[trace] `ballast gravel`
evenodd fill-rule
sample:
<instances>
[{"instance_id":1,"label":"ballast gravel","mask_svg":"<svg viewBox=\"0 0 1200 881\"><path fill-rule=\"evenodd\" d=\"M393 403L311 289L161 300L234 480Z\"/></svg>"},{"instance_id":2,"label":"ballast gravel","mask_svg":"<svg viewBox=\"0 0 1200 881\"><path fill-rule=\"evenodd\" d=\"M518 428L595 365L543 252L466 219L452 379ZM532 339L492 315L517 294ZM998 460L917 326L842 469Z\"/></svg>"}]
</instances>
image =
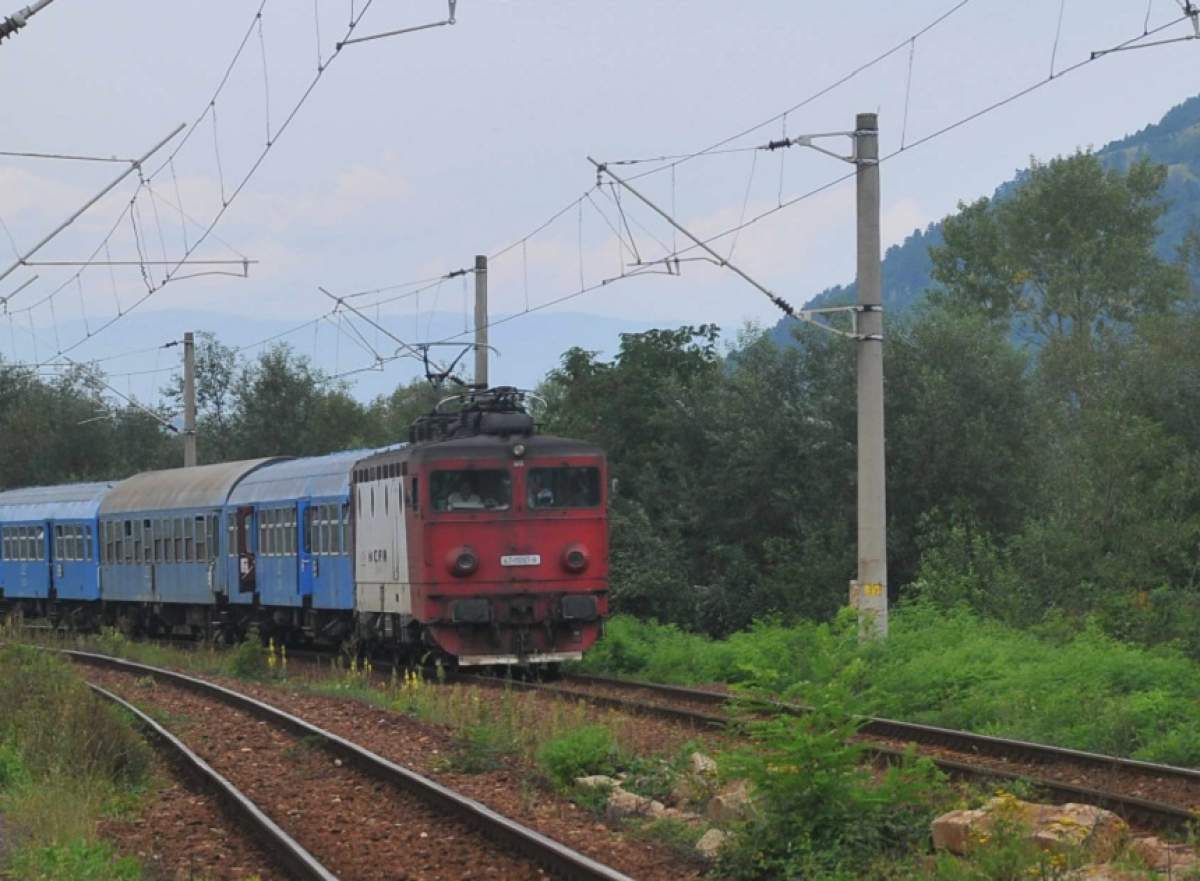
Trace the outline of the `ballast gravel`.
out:
<instances>
[{"instance_id":1,"label":"ballast gravel","mask_svg":"<svg viewBox=\"0 0 1200 881\"><path fill-rule=\"evenodd\" d=\"M475 881L479 879L544 879L547 873L532 862L506 852L458 820L439 814L411 795L343 765L322 749L217 701L166 683L139 681L133 674L89 669L87 678L104 685L142 708L169 713L169 728L247 795L342 881Z\"/></svg>"}]
</instances>

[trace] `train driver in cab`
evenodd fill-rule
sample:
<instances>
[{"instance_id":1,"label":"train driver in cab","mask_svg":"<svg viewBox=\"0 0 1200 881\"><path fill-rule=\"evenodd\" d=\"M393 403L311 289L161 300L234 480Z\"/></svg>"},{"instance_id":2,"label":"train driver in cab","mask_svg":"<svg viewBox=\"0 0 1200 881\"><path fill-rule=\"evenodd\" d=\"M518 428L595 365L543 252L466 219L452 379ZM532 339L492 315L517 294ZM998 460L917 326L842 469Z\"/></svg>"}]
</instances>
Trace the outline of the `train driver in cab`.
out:
<instances>
[{"instance_id":1,"label":"train driver in cab","mask_svg":"<svg viewBox=\"0 0 1200 881\"><path fill-rule=\"evenodd\" d=\"M448 510L477 510L485 507L482 499L473 487L468 477L464 476L460 482L457 489L448 496Z\"/></svg>"}]
</instances>

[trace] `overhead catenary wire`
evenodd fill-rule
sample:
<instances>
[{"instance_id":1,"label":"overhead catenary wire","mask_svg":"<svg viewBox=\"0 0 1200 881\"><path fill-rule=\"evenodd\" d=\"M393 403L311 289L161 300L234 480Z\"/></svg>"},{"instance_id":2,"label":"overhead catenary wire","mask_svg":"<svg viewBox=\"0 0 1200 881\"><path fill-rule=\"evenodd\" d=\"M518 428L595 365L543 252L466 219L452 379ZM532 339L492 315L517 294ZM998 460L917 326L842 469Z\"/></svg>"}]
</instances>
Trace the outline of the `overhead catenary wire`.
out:
<instances>
[{"instance_id":1,"label":"overhead catenary wire","mask_svg":"<svg viewBox=\"0 0 1200 881\"><path fill-rule=\"evenodd\" d=\"M1052 79L1048 76L1017 90L998 100L994 101L943 126L902 147L881 156L879 162L889 161L917 147L922 146L957 129L989 113L996 111L1045 86L1100 60L1109 53L1134 46L1147 37L1168 29L1190 18L1187 14L1183 15L1137 36L1125 40L1108 49L1091 52L1088 57L1059 70ZM704 245L709 245L750 226L778 212L827 190L854 177L855 173L853 169L772 208L767 209L738 224L734 225L701 240ZM696 249L699 245L693 244L679 249L666 257L675 258ZM768 149L765 145L758 149ZM629 180L637 179L634 175Z\"/></svg>"},{"instance_id":2,"label":"overhead catenary wire","mask_svg":"<svg viewBox=\"0 0 1200 881\"><path fill-rule=\"evenodd\" d=\"M785 109L768 118L721 139L705 148L691 152L680 154L667 164L630 176L628 180L633 180L662 171L669 167L676 167L704 155L710 154L743 137L774 123L821 98L901 51L913 41L925 35L969 4L973 0L959 0L955 4L910 35ZM614 166L623 160L617 160L605 163Z\"/></svg>"},{"instance_id":3,"label":"overhead catenary wire","mask_svg":"<svg viewBox=\"0 0 1200 881\"><path fill-rule=\"evenodd\" d=\"M186 244L183 257L165 271L158 283L148 283L146 292L116 315L101 323L88 335L60 349L58 355L65 355L108 328L137 308L168 283L195 275L180 275L180 270L195 251L211 234L227 210L256 172L280 136L289 126L331 64L341 53L344 47L371 7L374 0L366 0L356 16L350 21L344 37L318 69L298 99L245 173L232 189L226 193L221 169L222 185L221 207L195 240ZM187 129L182 140L158 167L147 176L151 179L169 165L208 115L213 116L214 146L220 164L219 137L216 121L216 103L252 36L261 25L261 14L268 0L262 0L205 108Z\"/></svg>"},{"instance_id":4,"label":"overhead catenary wire","mask_svg":"<svg viewBox=\"0 0 1200 881\"><path fill-rule=\"evenodd\" d=\"M1062 30L1062 26L1065 10L1066 0L1060 0L1057 22L1051 55L1049 69L1049 77L1053 78L1055 74L1055 63Z\"/></svg>"},{"instance_id":5,"label":"overhead catenary wire","mask_svg":"<svg viewBox=\"0 0 1200 881\"><path fill-rule=\"evenodd\" d=\"M24 151L10 151L0 150L0 157L93 162L127 164L137 164L137 159L112 156L105 156L81 154L68 154L48 152Z\"/></svg>"},{"instance_id":6,"label":"overhead catenary wire","mask_svg":"<svg viewBox=\"0 0 1200 881\"><path fill-rule=\"evenodd\" d=\"M261 165L282 134L291 124L333 62L343 51L344 39L318 69L275 131L272 140L265 145L232 189L222 193L222 205L173 267L167 269L158 283L148 286L145 293L126 306L124 311L98 325L89 337L82 338L62 348L58 355L65 355L107 329L144 303L175 278L188 259L209 236ZM187 129L182 140L160 165L148 175L152 179L175 157L207 115L215 112L216 101L228 81L237 62L257 28L258 16L266 5L267 0L262 0L239 45L206 106ZM346 33L347 37L353 33L373 4L373 0L366 0L357 16L349 25Z\"/></svg>"},{"instance_id":7,"label":"overhead catenary wire","mask_svg":"<svg viewBox=\"0 0 1200 881\"><path fill-rule=\"evenodd\" d=\"M74 223L79 217L122 182L156 152L164 146L184 129L182 123L139 158L130 168L125 170L51 231L35 245L24 252L17 261L0 273L0 281L18 269L24 260L29 259L64 230Z\"/></svg>"},{"instance_id":8,"label":"overhead catenary wire","mask_svg":"<svg viewBox=\"0 0 1200 881\"><path fill-rule=\"evenodd\" d=\"M1022 88L1001 99L962 117L906 145L880 157L880 162L889 161L917 147L928 143L982 116L999 109L1044 86L1099 60L1110 52L1137 45L1144 39L1189 19L1191 15L1185 15L1117 44L1110 49L1091 53L1089 57L1058 71L1053 78L1049 77ZM855 176L856 170L852 169L734 225L680 248L675 248L654 262L677 260L692 251L709 246L760 222L764 219L848 181ZM580 288L521 311L489 322L488 328L515 320L524 316L571 300L624 279L651 273L651 264L612 278L606 278L590 286L581 283ZM556 219L580 201L576 200L555 214L552 219ZM467 335L469 329L444 339L448 341ZM540 226L539 230L549 226L548 222Z\"/></svg>"},{"instance_id":9,"label":"overhead catenary wire","mask_svg":"<svg viewBox=\"0 0 1200 881\"><path fill-rule=\"evenodd\" d=\"M1097 59L1107 53L1127 47L1137 47L1138 38L1133 38L1111 49L1095 53L1087 60L1068 67L1048 78L1023 89L999 101L987 106L909 144L902 140L900 149L884 156L880 161L885 161L948 132L1004 105L1013 101L1035 89L1047 84L1050 79L1054 79L1078 69L1088 63ZM786 200L778 199L776 207L758 214L748 219L741 217L738 224L704 240L713 241L727 235L734 235L764 218L815 194L838 184L853 176L853 172L832 180L796 198ZM582 230L582 208L581 201L587 194L585 193L561 209L553 216L530 233L516 240L494 255L498 257L519 245L523 252L523 273L527 276L528 244L532 237L575 206L579 212L579 225ZM583 267L581 258L581 289L530 308L527 297L525 311L491 322L488 326L513 320L521 315L540 310L581 295L597 288L606 286L619 278L608 278L589 286L584 284L582 273ZM1146 37L1182 20L1182 18L1151 31L1147 29L1142 36ZM671 253L676 258L692 249L688 247L681 249L673 247ZM636 271L620 275L621 278L648 273ZM582 235L580 235L580 252L582 258ZM693 156L698 154L679 154L683 156ZM910 53L913 47L909 43ZM305 326L311 323L306 321ZM1152 44L1142 43L1147 46Z\"/></svg>"}]
</instances>

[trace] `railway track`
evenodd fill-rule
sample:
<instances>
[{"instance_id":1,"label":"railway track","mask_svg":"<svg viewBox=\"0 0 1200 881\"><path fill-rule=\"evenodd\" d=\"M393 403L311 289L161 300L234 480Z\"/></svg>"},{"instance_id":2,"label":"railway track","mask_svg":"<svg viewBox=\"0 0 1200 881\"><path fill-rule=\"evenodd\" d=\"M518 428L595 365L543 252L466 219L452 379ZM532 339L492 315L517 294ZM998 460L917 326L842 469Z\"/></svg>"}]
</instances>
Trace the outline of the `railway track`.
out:
<instances>
[{"instance_id":1,"label":"railway track","mask_svg":"<svg viewBox=\"0 0 1200 881\"><path fill-rule=\"evenodd\" d=\"M233 822L241 829L250 831L253 839L277 861L290 877L304 881L339 881L338 877L323 865L298 842L281 828L252 800L179 739L142 710L110 691L92 682L88 686L99 696L121 707L133 716L137 724L163 752L170 763L198 781L218 799Z\"/></svg>"},{"instance_id":2,"label":"railway track","mask_svg":"<svg viewBox=\"0 0 1200 881\"><path fill-rule=\"evenodd\" d=\"M224 705L259 721L235 734L236 742L249 744L236 752L251 754L255 762L283 737L291 741L289 764L303 764L303 750L316 744L335 759L335 764L365 778L365 783L343 785L346 804L363 788L373 792L365 801L374 802L389 796L381 790L392 790L396 799L417 800L425 810L444 818L437 833L451 836L461 850L466 837L479 834L488 840L482 846L492 855L481 863L506 878L543 877L546 873L566 881L631 881L628 876L600 863L400 765L394 763L346 739L248 695L190 675L90 652L59 650L75 661L140 678L151 677L154 681L193 695L197 701ZM159 735L179 740L143 713L138 717L147 721ZM370 844L392 836L392 828L370 837ZM335 879L333 875L296 874L300 878ZM206 712L201 705L190 709L197 715ZM265 728L276 730L268 736L255 729ZM305 782L311 782L313 771L304 774ZM371 871L390 871L387 867L375 866ZM344 806L334 808L334 814L346 812ZM301 810L288 810L288 820ZM471 869L463 877L479 877ZM340 805L344 800L334 797L333 802ZM360 865L366 855L358 854Z\"/></svg>"},{"instance_id":3,"label":"railway track","mask_svg":"<svg viewBox=\"0 0 1200 881\"><path fill-rule=\"evenodd\" d=\"M1098 805L1115 811L1139 826L1168 831L1184 831L1200 819L1200 770L1171 766L921 724L872 717L865 720L858 734L876 759L896 762L911 745L953 777L1019 781L1031 784L1056 799ZM539 692L555 699L578 701L631 714L650 716L697 728L716 729L727 727L734 718L727 707L735 695L700 689L595 676L565 675L555 683L500 679L484 675L443 670L439 678L448 683ZM754 704L756 712L804 712L803 707L764 701ZM379 661L377 669L385 673L391 666ZM308 653L296 652L293 656L300 661Z\"/></svg>"},{"instance_id":4,"label":"railway track","mask_svg":"<svg viewBox=\"0 0 1200 881\"><path fill-rule=\"evenodd\" d=\"M864 721L858 736L881 761L897 761L911 744L951 776L1025 781L1062 800L1091 804L1114 810L1133 823L1157 829L1182 831L1200 818L1200 770L1177 767L926 725L872 717ZM735 718L726 708L735 696L714 691L593 676L567 675L554 684L489 679L479 675L456 673L450 681L495 687L499 685L539 692L562 699L579 700L620 711L651 716L703 728L727 726ZM803 713L803 707L767 701L753 703L754 711Z\"/></svg>"}]
</instances>

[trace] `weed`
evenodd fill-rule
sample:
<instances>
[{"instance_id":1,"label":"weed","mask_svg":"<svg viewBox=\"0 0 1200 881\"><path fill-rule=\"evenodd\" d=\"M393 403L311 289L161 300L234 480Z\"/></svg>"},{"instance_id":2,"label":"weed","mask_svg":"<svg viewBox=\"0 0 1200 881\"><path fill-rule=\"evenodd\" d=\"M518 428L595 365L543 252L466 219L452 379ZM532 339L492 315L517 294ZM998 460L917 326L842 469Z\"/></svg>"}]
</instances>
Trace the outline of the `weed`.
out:
<instances>
[{"instance_id":1,"label":"weed","mask_svg":"<svg viewBox=\"0 0 1200 881\"><path fill-rule=\"evenodd\" d=\"M9 743L0 743L0 792L20 786L28 781L28 774L20 755L15 746Z\"/></svg>"},{"instance_id":2,"label":"weed","mask_svg":"<svg viewBox=\"0 0 1200 881\"><path fill-rule=\"evenodd\" d=\"M65 844L20 848L11 860L13 876L28 881L141 881L142 875L138 862L129 858L116 858L108 844L75 840Z\"/></svg>"},{"instance_id":3,"label":"weed","mask_svg":"<svg viewBox=\"0 0 1200 881\"><path fill-rule=\"evenodd\" d=\"M323 738L317 735L305 735L295 739L297 740L283 750L283 756L290 761L323 749L325 742Z\"/></svg>"},{"instance_id":4,"label":"weed","mask_svg":"<svg viewBox=\"0 0 1200 881\"><path fill-rule=\"evenodd\" d=\"M269 671L267 659L267 654L257 630L252 628L244 640L233 650L229 662L230 673L239 679L254 680L260 680L266 677Z\"/></svg>"},{"instance_id":5,"label":"weed","mask_svg":"<svg viewBox=\"0 0 1200 881\"><path fill-rule=\"evenodd\" d=\"M564 733L543 743L537 755L539 763L553 781L561 787L569 787L576 778L582 776L615 773L618 753L616 741L610 729L601 725L588 725Z\"/></svg>"},{"instance_id":6,"label":"weed","mask_svg":"<svg viewBox=\"0 0 1200 881\"><path fill-rule=\"evenodd\" d=\"M997 799L992 821L986 830L975 834L968 858L963 858L941 853L936 860L934 877L939 881L1063 881L1082 862L1080 854L1073 852L1060 853L1043 850L1030 838L1028 822L1021 812L1018 800L1010 794L1002 793Z\"/></svg>"},{"instance_id":7,"label":"weed","mask_svg":"<svg viewBox=\"0 0 1200 881\"><path fill-rule=\"evenodd\" d=\"M464 728L455 736L453 750L446 763L446 770L472 774L494 770L503 766L505 758L516 752L516 746L510 733L500 726L494 724L480 723Z\"/></svg>"},{"instance_id":8,"label":"weed","mask_svg":"<svg viewBox=\"0 0 1200 881\"><path fill-rule=\"evenodd\" d=\"M668 800L680 771L678 764L662 758L629 755L622 757L621 763L626 776L622 784L623 788L636 794L662 801Z\"/></svg>"},{"instance_id":9,"label":"weed","mask_svg":"<svg viewBox=\"0 0 1200 881\"><path fill-rule=\"evenodd\" d=\"M94 639L95 648L101 653L113 656L122 657L126 655L131 644L126 635L116 628L106 627Z\"/></svg>"},{"instance_id":10,"label":"weed","mask_svg":"<svg viewBox=\"0 0 1200 881\"><path fill-rule=\"evenodd\" d=\"M635 837L656 842L685 858L698 861L695 845L701 835L701 831L691 825L676 819L663 818L631 823L629 827Z\"/></svg>"},{"instance_id":11,"label":"weed","mask_svg":"<svg viewBox=\"0 0 1200 881\"><path fill-rule=\"evenodd\" d=\"M572 782L570 788L565 790L564 794L569 800L600 818L604 817L611 790L608 786L586 786Z\"/></svg>"},{"instance_id":12,"label":"weed","mask_svg":"<svg viewBox=\"0 0 1200 881\"><path fill-rule=\"evenodd\" d=\"M7 856L6 877L43 881L132 881L141 877L136 862L114 860L110 851L92 843L97 819L105 813L131 814L135 809L149 772L149 750L120 713L100 701L62 660L38 649L10 645L0 651L0 705L6 709L0 717L0 810L23 844Z\"/></svg>"},{"instance_id":13,"label":"weed","mask_svg":"<svg viewBox=\"0 0 1200 881\"><path fill-rule=\"evenodd\" d=\"M1030 631L1018 630L961 609L942 610L923 602L898 606L891 619L889 640L859 645L853 621L844 614L831 624L766 620L721 641L621 615L609 620L605 635L582 663L583 670L627 674L655 681L691 684L718 682L765 688L772 696L802 696L803 690L841 678L847 687L846 704L853 711L1182 765L1200 765L1200 730L1193 721L1200 702L1200 665L1172 646L1146 648L1111 639L1093 621L1068 630L1052 626ZM860 675L850 680L841 673L857 662Z\"/></svg>"},{"instance_id":14,"label":"weed","mask_svg":"<svg viewBox=\"0 0 1200 881\"><path fill-rule=\"evenodd\" d=\"M0 652L0 664L5 670L0 679L0 705L6 709L0 720L0 739L19 751L30 774L35 777L61 769L79 776L97 776L116 781L135 783L141 780L148 768L149 752L142 740L114 711L94 696L62 661L39 650L21 646L9 646Z\"/></svg>"},{"instance_id":15,"label":"weed","mask_svg":"<svg viewBox=\"0 0 1200 881\"><path fill-rule=\"evenodd\" d=\"M722 770L749 782L754 800L754 813L737 831L733 843L722 852L719 867L729 878L746 879L827 877L830 873L858 870L880 857L902 858L926 839L929 822L950 794L931 762L911 756L876 779L861 761L865 747L852 739L860 723L845 709L844 686L839 681L807 695L812 711L800 717L784 715L748 724L753 743L722 758Z\"/></svg>"}]
</instances>

